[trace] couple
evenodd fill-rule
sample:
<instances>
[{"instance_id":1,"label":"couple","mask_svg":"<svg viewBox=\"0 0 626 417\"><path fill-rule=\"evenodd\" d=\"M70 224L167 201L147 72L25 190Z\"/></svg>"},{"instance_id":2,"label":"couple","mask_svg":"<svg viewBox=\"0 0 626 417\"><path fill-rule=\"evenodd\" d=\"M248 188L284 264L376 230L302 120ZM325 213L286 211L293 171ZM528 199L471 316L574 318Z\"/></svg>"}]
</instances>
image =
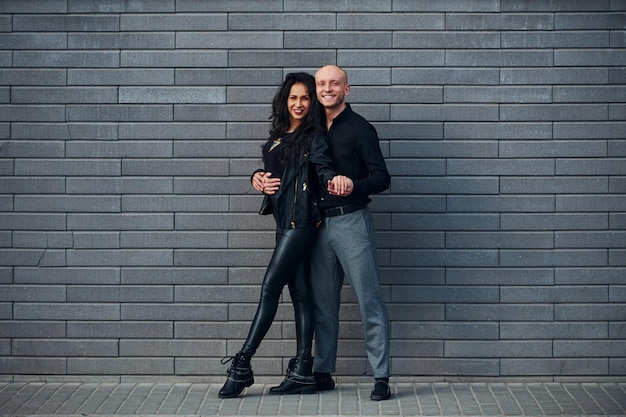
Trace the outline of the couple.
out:
<instances>
[{"instance_id":1,"label":"couple","mask_svg":"<svg viewBox=\"0 0 626 417\"><path fill-rule=\"evenodd\" d=\"M353 111L345 101L350 89L345 71L332 64L318 70L314 77L306 73L288 74L273 100L270 135L262 150L264 169L255 171L251 179L253 188L265 194L260 214L272 213L276 221L276 245L264 278L259 304L247 338L240 352L222 363L232 362L227 372L227 380L218 395L222 398L236 397L254 382L250 361L273 322L284 285L288 285L295 313L297 354L289 363L285 379L279 386L270 388L270 394L303 394L334 389L335 383L331 375L335 370L339 321L340 293L345 272L357 298L363 323L368 357L375 379L371 400L385 400L390 398L389 377L389 324L380 285L372 219L367 205L370 194L382 192L389 187L390 179L379 145L377 133L373 126ZM315 329L315 372L313 372L312 341Z\"/></svg>"}]
</instances>

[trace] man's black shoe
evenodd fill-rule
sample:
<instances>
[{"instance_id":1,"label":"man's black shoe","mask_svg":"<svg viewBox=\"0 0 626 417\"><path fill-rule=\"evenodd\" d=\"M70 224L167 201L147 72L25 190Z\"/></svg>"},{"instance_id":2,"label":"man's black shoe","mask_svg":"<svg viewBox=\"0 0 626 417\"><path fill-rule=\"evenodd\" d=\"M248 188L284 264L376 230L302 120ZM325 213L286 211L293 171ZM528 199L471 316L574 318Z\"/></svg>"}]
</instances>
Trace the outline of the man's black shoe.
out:
<instances>
[{"instance_id":1,"label":"man's black shoe","mask_svg":"<svg viewBox=\"0 0 626 417\"><path fill-rule=\"evenodd\" d=\"M381 379L376 381L373 389L370 396L371 400L377 401L386 400L390 398L391 394L389 385L386 381Z\"/></svg>"},{"instance_id":2,"label":"man's black shoe","mask_svg":"<svg viewBox=\"0 0 626 417\"><path fill-rule=\"evenodd\" d=\"M332 378L330 373L326 373L314 372L316 391L328 391L333 390L335 386L335 382Z\"/></svg>"}]
</instances>

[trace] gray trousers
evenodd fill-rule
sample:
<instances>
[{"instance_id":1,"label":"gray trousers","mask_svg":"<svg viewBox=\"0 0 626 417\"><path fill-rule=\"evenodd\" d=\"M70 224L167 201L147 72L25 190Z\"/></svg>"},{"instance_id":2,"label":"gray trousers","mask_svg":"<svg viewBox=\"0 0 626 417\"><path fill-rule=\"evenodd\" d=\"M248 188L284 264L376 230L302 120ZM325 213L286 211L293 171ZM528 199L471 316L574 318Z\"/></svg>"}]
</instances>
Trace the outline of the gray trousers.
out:
<instances>
[{"instance_id":1,"label":"gray trousers","mask_svg":"<svg viewBox=\"0 0 626 417\"><path fill-rule=\"evenodd\" d=\"M324 218L311 256L311 282L315 316L315 371L333 373L335 369L339 323L340 292L345 274L357 298L362 320L369 363L376 378L390 376L389 355L389 321L380 283L373 224L368 208L348 214Z\"/></svg>"}]
</instances>

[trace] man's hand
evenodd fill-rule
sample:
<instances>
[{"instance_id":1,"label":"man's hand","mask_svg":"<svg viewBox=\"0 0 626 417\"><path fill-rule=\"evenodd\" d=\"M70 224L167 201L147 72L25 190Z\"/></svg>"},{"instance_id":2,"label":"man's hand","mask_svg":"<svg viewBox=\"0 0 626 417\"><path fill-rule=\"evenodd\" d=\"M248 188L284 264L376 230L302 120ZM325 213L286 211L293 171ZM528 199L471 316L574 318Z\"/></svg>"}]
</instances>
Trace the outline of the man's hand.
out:
<instances>
[{"instance_id":1,"label":"man's hand","mask_svg":"<svg viewBox=\"0 0 626 417\"><path fill-rule=\"evenodd\" d=\"M327 188L329 194L339 196L346 196L350 195L353 190L354 186L353 181L349 178L345 176L341 175L336 175L332 180L328 181Z\"/></svg>"},{"instance_id":2,"label":"man's hand","mask_svg":"<svg viewBox=\"0 0 626 417\"><path fill-rule=\"evenodd\" d=\"M280 186L280 178L271 178L271 172L264 172L260 171L260 172L255 173L252 179L252 184L255 189L266 194L271 195L275 194L278 190Z\"/></svg>"}]
</instances>

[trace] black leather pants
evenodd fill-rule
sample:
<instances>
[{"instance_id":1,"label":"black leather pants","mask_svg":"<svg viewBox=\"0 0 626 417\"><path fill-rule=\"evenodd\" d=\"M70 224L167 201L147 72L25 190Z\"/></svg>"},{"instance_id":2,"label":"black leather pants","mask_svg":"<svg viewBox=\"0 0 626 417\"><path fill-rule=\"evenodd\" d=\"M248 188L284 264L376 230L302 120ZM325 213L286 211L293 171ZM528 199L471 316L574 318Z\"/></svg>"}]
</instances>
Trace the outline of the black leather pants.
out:
<instances>
[{"instance_id":1,"label":"black leather pants","mask_svg":"<svg viewBox=\"0 0 626 417\"><path fill-rule=\"evenodd\" d=\"M312 341L314 326L313 308L310 294L309 273L309 256L318 230L312 227L293 229L276 229L276 244L273 255L267 269L262 286L259 304L242 351L248 354L254 354L270 327L276 314L283 287L287 284L289 289L295 314L297 349L297 355L310 355L312 350Z\"/></svg>"}]
</instances>

